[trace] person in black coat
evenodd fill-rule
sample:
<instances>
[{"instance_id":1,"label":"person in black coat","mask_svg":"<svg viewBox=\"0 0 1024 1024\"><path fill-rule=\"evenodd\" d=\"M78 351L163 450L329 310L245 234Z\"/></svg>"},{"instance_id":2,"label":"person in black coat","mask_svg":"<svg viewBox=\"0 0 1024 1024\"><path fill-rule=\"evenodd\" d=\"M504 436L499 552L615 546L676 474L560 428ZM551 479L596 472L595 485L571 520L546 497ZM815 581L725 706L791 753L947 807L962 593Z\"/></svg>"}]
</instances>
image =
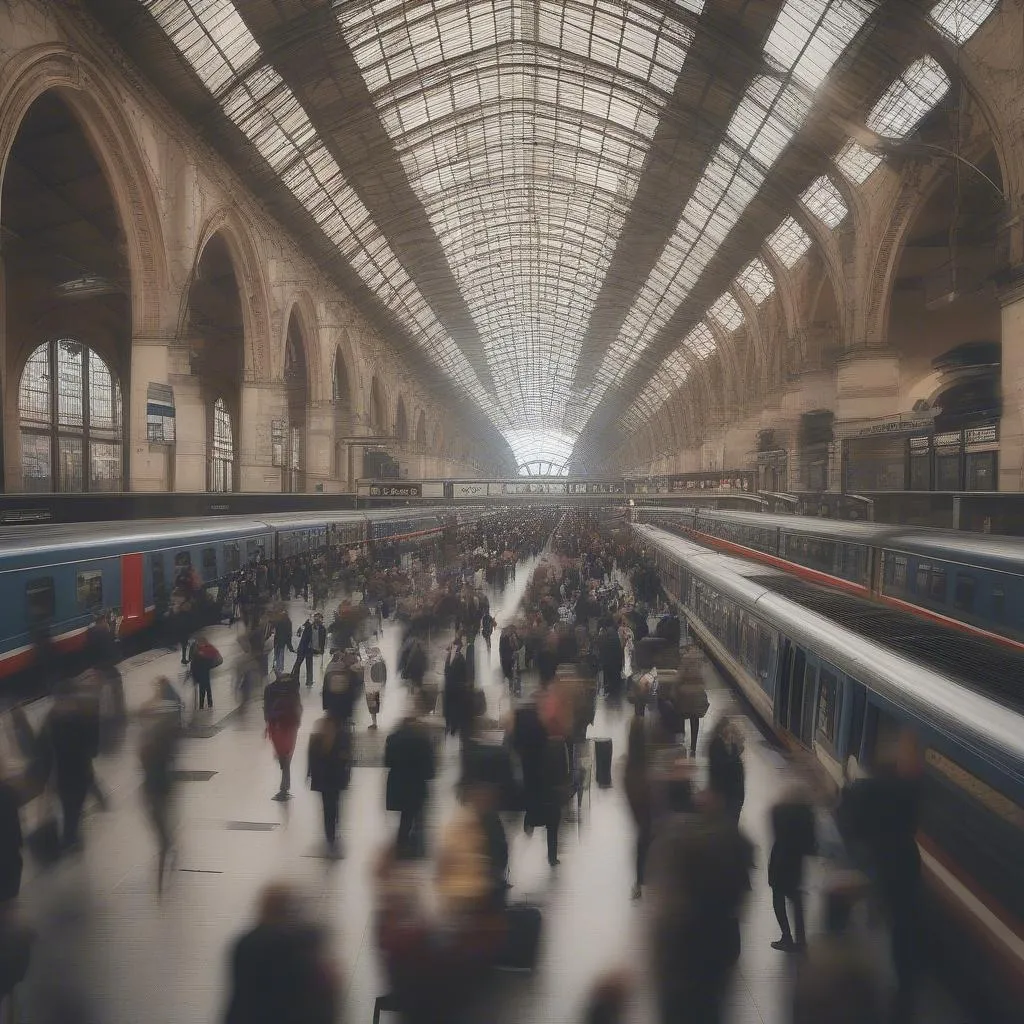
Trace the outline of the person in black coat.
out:
<instances>
[{"instance_id":1,"label":"person in black coat","mask_svg":"<svg viewBox=\"0 0 1024 1024\"><path fill-rule=\"evenodd\" d=\"M567 737L571 729L571 710L558 692L552 689L541 694L537 700L526 704L516 710L513 727L512 743L521 761L525 810L524 829L530 836L536 826L543 826L546 830L548 862L552 867L558 864L558 836L563 806L567 798L571 776Z\"/></svg>"},{"instance_id":2,"label":"person in black coat","mask_svg":"<svg viewBox=\"0 0 1024 1024\"><path fill-rule=\"evenodd\" d=\"M8 780L0 780L0 915L4 908L16 899L19 894L23 867L22 849L23 841L19 811L20 802L18 790Z\"/></svg>"},{"instance_id":3,"label":"person in black coat","mask_svg":"<svg viewBox=\"0 0 1024 1024\"><path fill-rule=\"evenodd\" d=\"M443 700L446 725L449 733L462 737L466 730L470 716L470 700L471 696L466 659L462 652L461 640L456 639L449 648L445 663Z\"/></svg>"},{"instance_id":4,"label":"person in black coat","mask_svg":"<svg viewBox=\"0 0 1024 1024\"><path fill-rule=\"evenodd\" d=\"M328 959L325 938L318 927L300 918L292 893L282 885L269 886L262 897L260 918L255 927L240 937L232 950L230 962L231 992L224 1024L334 1024L339 1001L338 986L333 966Z\"/></svg>"},{"instance_id":5,"label":"person in black coat","mask_svg":"<svg viewBox=\"0 0 1024 1024\"><path fill-rule=\"evenodd\" d=\"M316 724L309 740L307 756L307 777L312 791L320 793L322 802L325 840L329 854L334 855L338 854L337 835L341 793L348 788L351 775L352 751L351 735L347 722L325 714Z\"/></svg>"},{"instance_id":6,"label":"person in black coat","mask_svg":"<svg viewBox=\"0 0 1024 1024\"><path fill-rule=\"evenodd\" d=\"M738 822L745 797L745 774L742 756L742 739L735 725L730 719L724 717L716 723L708 750L709 788L722 799L726 813Z\"/></svg>"},{"instance_id":7,"label":"person in black coat","mask_svg":"<svg viewBox=\"0 0 1024 1024\"><path fill-rule=\"evenodd\" d=\"M600 636L599 648L600 662L606 696L615 701L621 699L623 686L624 652L620 636L611 620L607 620Z\"/></svg>"},{"instance_id":8,"label":"person in black coat","mask_svg":"<svg viewBox=\"0 0 1024 1024\"><path fill-rule=\"evenodd\" d=\"M386 785L386 810L399 812L400 817L396 842L396 854L403 859L421 857L425 854L424 834L424 821L430 781L435 777L436 768L433 747L425 730L412 715L406 717L388 737L385 746L384 763L389 772Z\"/></svg>"},{"instance_id":9,"label":"person in black coat","mask_svg":"<svg viewBox=\"0 0 1024 1024\"><path fill-rule=\"evenodd\" d=\"M808 800L797 791L778 803L770 810L774 837L768 867L768 881L773 895L773 908L782 933L781 938L771 943L773 948L783 951L803 949L806 943L803 893L802 889L805 858L813 853L815 848L815 825L813 808ZM795 931L791 931L787 913L787 900L793 903Z\"/></svg>"},{"instance_id":10,"label":"person in black coat","mask_svg":"<svg viewBox=\"0 0 1024 1024\"><path fill-rule=\"evenodd\" d=\"M307 688L311 690L313 683L313 624L308 616L299 628L295 662L292 671L298 681L301 674L301 666L305 663Z\"/></svg>"},{"instance_id":11,"label":"person in black coat","mask_svg":"<svg viewBox=\"0 0 1024 1024\"><path fill-rule=\"evenodd\" d=\"M511 692L514 683L516 654L518 644L515 630L510 626L506 626L502 631L499 638L499 659L503 676Z\"/></svg>"},{"instance_id":12,"label":"person in black coat","mask_svg":"<svg viewBox=\"0 0 1024 1024\"><path fill-rule=\"evenodd\" d=\"M94 784L93 759L98 755L99 741L99 726L98 717L91 715L87 704L78 692L69 688L58 696L47 718L45 727L51 746L56 777L56 790L62 807L64 844L71 849L80 844L79 827L86 797Z\"/></svg>"}]
</instances>

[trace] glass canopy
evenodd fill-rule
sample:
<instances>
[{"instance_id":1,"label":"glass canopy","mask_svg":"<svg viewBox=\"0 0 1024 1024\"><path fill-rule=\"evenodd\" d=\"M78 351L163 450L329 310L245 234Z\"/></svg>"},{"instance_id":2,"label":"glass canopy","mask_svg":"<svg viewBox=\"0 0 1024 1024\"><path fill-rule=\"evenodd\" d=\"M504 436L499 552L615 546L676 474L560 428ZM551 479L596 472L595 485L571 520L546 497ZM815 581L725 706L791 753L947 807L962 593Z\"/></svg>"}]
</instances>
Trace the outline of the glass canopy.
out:
<instances>
[{"instance_id":1,"label":"glass canopy","mask_svg":"<svg viewBox=\"0 0 1024 1024\"><path fill-rule=\"evenodd\" d=\"M589 442L587 424L600 402L617 400L621 388L643 385L643 394L618 416L627 431L644 423L697 374L716 347L709 320L728 333L743 324L743 309L728 290L708 308L706 299L721 292L719 256L739 254L734 285L758 307L776 292L772 271L755 253L763 241L784 268L793 269L810 249L811 239L796 218L788 215L766 239L744 233L744 215L763 189L775 199L776 167L827 88L823 87L872 14L904 0L784 0L759 52L742 55L751 69L739 84L711 82L725 97L711 143L643 265L632 269L622 245L643 180L654 162L674 159L658 130L692 110L679 76L693 67L714 79L714 67L704 68L718 31L708 20L717 0L337 0L325 5L263 0L260 21L273 9L283 27L292 28L314 8L324 10L323 32L338 36L325 51L369 98L352 117L371 117L445 254L445 287L456 290L483 348L483 360L472 365L446 325L430 273L403 251L403 230L369 180L348 181L318 129L340 115L302 105L319 103L318 91L290 81L286 65L275 66L276 42L263 48L252 30L254 8L237 0L140 0L220 108L418 348L501 429L523 472L562 471ZM910 134L950 87L938 61L927 55L907 66L865 119L869 130L887 138ZM835 157L836 176L823 175L790 201L802 223L837 228L849 213L839 184L864 185L882 159L851 139ZM997 0L938 0L926 9L933 24L957 44L965 44L997 7ZM603 338L590 366L580 369L585 342L591 335ZM602 305L610 282L625 296L611 313ZM283 30L280 47L295 45Z\"/></svg>"}]
</instances>

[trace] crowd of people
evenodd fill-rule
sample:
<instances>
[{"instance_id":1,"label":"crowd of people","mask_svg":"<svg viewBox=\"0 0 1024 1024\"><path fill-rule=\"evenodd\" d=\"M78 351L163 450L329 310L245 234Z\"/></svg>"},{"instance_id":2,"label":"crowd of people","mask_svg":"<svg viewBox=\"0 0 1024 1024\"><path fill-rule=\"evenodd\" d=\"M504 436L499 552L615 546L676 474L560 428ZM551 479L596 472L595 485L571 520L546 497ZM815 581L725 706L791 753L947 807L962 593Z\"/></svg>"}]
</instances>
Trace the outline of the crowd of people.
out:
<instances>
[{"instance_id":1,"label":"crowd of people","mask_svg":"<svg viewBox=\"0 0 1024 1024\"><path fill-rule=\"evenodd\" d=\"M292 799L292 768L306 699L321 677L320 713L308 736L304 779L321 800L325 854L343 856L338 827L355 757L354 718L363 698L376 729L383 665L375 646L385 620L401 633L399 671L405 708L382 744L385 811L396 816L394 833L375 865L375 935L389 986L381 1005L418 1024L486 1018L496 968L534 966L545 908L513 901L508 828L544 829L548 865L558 870L561 827L589 784L611 785L610 749L590 734L601 699L611 715L628 717L624 788L636 831L634 897L651 905L650 969L663 1024L718 1024L741 949L741 915L757 857L740 823L745 796L744 737L738 722L719 715L696 758L701 721L709 710L699 651L685 646L683 627L666 603L654 566L628 536L582 513L541 509L497 516L461 530L457 538L403 558L398 550L309 553L276 563L259 560L225 584L212 601L189 567L182 567L166 607L166 621L196 694L191 717L172 679L159 676L138 716L143 805L157 842L157 890L162 891L174 845L174 781L187 717L199 722L213 702L212 675L223 658L203 630L217 615L240 623L233 679L240 712L262 693L264 727L281 771L275 801ZM773 947L801 955L793 992L794 1024L881 1024L889 1013L875 975L851 933L851 908L873 890L891 922L898 992L890 1020L908 1021L913 1001L919 868L914 840L920 757L907 738L874 778L853 781L844 793L838 816L854 870L837 875L826 897L825 935L809 938L803 897L806 861L817 851L815 800L804 787L787 792L771 811L773 843L765 867L781 935ZM88 636L93 668L54 687L54 702L39 730L14 712L28 767L23 778L0 783L0 918L4 995L29 966L8 951L11 942L31 943L15 926L23 841L42 865L81 847L80 819L91 794L101 807L106 799L92 762L123 742L127 718L110 623L99 619ZM232 947L227 1024L288 1021L324 1024L337 1019L342 984L324 931L314 924L291 885L274 884L261 897L258 923ZM429 809L446 742L458 747L457 810L433 837ZM621 1020L630 983L617 972L596 984L587 1020ZM23 838L18 809L28 796L54 793L63 813ZM498 622L490 603L526 564L532 571L515 613ZM487 665L495 632L504 695L491 711L477 665ZM302 596L309 612L296 627L286 604L292 594Z\"/></svg>"}]
</instances>

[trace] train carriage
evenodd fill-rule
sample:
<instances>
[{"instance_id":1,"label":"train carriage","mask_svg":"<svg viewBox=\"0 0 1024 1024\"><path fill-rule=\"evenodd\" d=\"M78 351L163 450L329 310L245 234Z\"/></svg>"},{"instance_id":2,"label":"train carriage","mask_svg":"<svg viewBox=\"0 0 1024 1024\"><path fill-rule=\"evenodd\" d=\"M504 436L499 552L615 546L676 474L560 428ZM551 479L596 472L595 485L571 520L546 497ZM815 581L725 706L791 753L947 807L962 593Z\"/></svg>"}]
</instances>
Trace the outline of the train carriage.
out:
<instances>
[{"instance_id":1,"label":"train carriage","mask_svg":"<svg viewBox=\"0 0 1024 1024\"><path fill-rule=\"evenodd\" d=\"M936 911L947 916L942 938L949 954L963 959L981 987L1018 1001L1024 989L1024 889L1018 884L1024 856L1024 715L867 640L771 591L755 578L766 570L646 526L633 527L662 570L666 588L686 613L691 631L723 665L760 717L787 745L809 751L838 787L850 756L869 769L902 727L913 726L924 744L926 769L919 843Z\"/></svg>"}]
</instances>

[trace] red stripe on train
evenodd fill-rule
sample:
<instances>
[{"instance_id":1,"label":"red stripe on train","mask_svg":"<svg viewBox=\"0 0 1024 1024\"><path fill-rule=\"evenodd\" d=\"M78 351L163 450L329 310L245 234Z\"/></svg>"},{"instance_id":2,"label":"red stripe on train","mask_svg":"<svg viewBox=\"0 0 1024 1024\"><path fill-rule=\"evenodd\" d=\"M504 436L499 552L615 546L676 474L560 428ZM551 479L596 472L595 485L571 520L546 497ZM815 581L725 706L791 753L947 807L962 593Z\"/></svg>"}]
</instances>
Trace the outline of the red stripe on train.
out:
<instances>
[{"instance_id":1,"label":"red stripe on train","mask_svg":"<svg viewBox=\"0 0 1024 1024\"><path fill-rule=\"evenodd\" d=\"M1024 653L1024 644L1004 635L984 629L913 603L871 590L867 587L833 575L808 568L799 564L690 528L683 528L686 534L699 543L777 568L812 582L853 593L866 599L898 609L926 619L940 625L995 642L1018 653Z\"/></svg>"}]
</instances>

